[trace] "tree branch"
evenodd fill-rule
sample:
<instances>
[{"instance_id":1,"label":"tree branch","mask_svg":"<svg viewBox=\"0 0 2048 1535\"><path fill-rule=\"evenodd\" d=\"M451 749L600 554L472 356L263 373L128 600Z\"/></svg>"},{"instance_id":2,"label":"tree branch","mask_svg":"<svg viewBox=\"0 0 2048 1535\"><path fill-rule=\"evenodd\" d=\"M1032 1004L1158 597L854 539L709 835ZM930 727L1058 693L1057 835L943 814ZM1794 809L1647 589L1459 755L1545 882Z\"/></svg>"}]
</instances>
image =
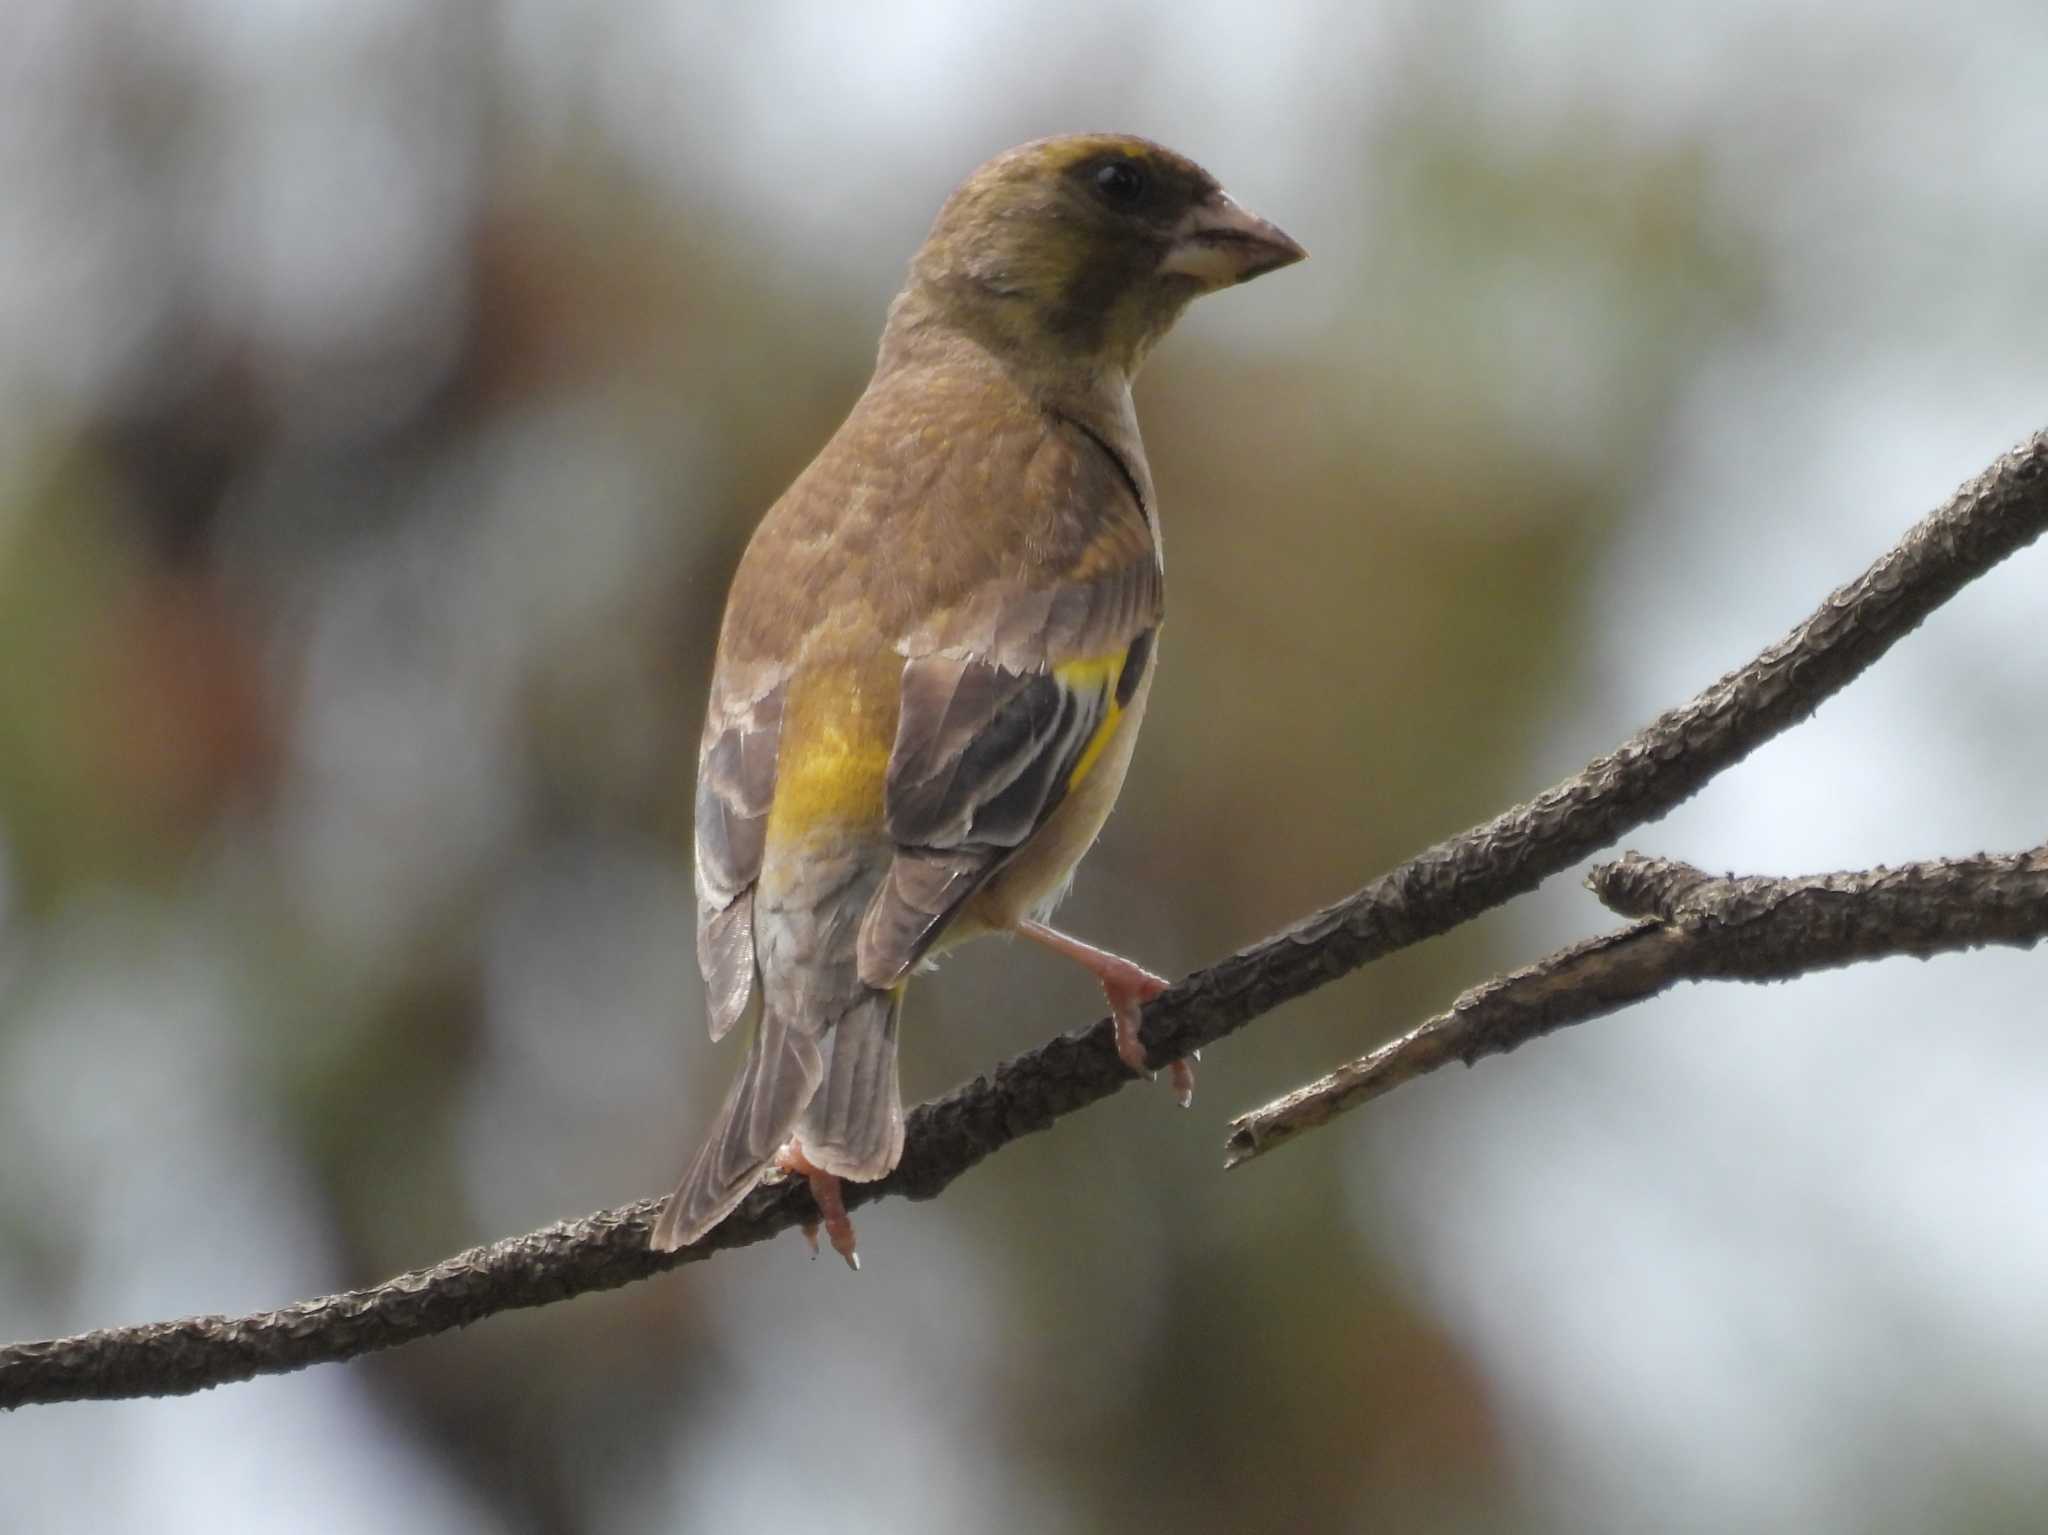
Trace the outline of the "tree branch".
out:
<instances>
[{"instance_id":1,"label":"tree branch","mask_svg":"<svg viewBox=\"0 0 2048 1535\"><path fill-rule=\"evenodd\" d=\"M1630 854L1594 869L1586 881L1607 906L1623 915L1648 914L1647 920L1571 947L1464 992L1449 1009L1355 1061L1233 1121L1226 1143L1226 1167L1240 1165L1455 1059L1469 1065L1561 1028L1610 1014L1690 980L1778 981L1881 957L1923 956L1997 944L2027 947L2048 936L2048 846L2012 856L1966 858L1804 878L1714 878L1685 863Z\"/></svg>"},{"instance_id":2,"label":"tree branch","mask_svg":"<svg viewBox=\"0 0 2048 1535\"><path fill-rule=\"evenodd\" d=\"M1162 1063L1224 1038L1252 1019L1388 953L1441 933L1528 890L1672 808L1752 750L1810 714L1962 587L2048 529L2048 433L1999 459L1780 642L1552 789L1461 835L1437 844L1330 907L1175 986L1147 1008L1144 1036L1151 1059ZM662 1256L646 1248L655 1202L645 1201L477 1248L374 1287L239 1318L200 1317L0 1348L0 1408L60 1400L182 1393L394 1346L514 1309L611 1288L781 1232L814 1213L800 1183L764 1184L699 1245ZM929 1199L997 1148L1119 1090L1131 1077L1117 1058L1106 1018L1018 1057L911 1114L903 1163L887 1180L846 1187L850 1207L891 1196Z\"/></svg>"}]
</instances>

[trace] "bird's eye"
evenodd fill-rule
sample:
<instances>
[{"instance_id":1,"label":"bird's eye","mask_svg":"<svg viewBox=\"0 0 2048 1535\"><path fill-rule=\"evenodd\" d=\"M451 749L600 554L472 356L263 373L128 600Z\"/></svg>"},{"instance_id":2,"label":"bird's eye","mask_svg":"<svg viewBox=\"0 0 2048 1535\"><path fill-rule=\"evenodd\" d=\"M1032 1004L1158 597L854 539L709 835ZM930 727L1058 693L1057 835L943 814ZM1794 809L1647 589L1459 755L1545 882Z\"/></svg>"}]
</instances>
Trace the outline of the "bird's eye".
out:
<instances>
[{"instance_id":1,"label":"bird's eye","mask_svg":"<svg viewBox=\"0 0 2048 1535\"><path fill-rule=\"evenodd\" d=\"M1097 190L1109 202L1120 207L1132 207L1140 201L1146 188L1146 177L1138 167L1127 161L1117 160L1105 164L1098 169L1094 179Z\"/></svg>"}]
</instances>

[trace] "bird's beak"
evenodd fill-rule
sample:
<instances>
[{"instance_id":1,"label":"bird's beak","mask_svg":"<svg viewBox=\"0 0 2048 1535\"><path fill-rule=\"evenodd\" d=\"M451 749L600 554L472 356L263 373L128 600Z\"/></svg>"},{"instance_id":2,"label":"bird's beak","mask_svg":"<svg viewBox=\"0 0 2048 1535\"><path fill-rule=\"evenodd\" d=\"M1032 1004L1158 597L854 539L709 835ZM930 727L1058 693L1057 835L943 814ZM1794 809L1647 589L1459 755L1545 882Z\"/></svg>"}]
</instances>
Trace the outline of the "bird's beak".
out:
<instances>
[{"instance_id":1,"label":"bird's beak","mask_svg":"<svg viewBox=\"0 0 2048 1535\"><path fill-rule=\"evenodd\" d=\"M1249 212L1220 191L1191 210L1179 224L1158 269L1161 275L1188 276L1210 291L1237 284L1306 258L1306 249L1272 223Z\"/></svg>"}]
</instances>

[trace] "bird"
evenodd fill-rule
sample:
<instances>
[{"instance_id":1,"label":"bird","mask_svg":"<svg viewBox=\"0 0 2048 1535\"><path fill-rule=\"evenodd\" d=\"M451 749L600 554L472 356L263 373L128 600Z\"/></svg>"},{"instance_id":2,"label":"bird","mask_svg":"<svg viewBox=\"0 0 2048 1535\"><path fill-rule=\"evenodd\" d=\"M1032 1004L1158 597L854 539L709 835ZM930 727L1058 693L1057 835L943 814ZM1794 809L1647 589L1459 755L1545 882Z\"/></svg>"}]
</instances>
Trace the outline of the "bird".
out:
<instances>
[{"instance_id":1,"label":"bird","mask_svg":"<svg viewBox=\"0 0 2048 1535\"><path fill-rule=\"evenodd\" d=\"M835 434L762 519L740 559L724 608L701 743L695 809L698 956L713 1042L748 1018L752 1041L710 1132L654 1223L651 1247L670 1252L702 1239L772 1170L805 1178L835 1252L860 1268L841 1180L874 1181L895 1169L905 1143L897 1045L907 983L943 950L985 935L1021 935L1086 968L1103 986L1122 1062L1146 1075L1140 1012L1168 983L1132 962L1045 924L1104 822L1126 776L1158 661L1164 590L1159 510L1130 389L1142 363L1192 300L1304 259L1301 244L1237 203L1194 161L1140 136L1093 132L1034 140L989 159L948 195L888 311L871 380ZM1189 1102L1193 1068L1172 1063L1176 1095Z\"/></svg>"}]
</instances>

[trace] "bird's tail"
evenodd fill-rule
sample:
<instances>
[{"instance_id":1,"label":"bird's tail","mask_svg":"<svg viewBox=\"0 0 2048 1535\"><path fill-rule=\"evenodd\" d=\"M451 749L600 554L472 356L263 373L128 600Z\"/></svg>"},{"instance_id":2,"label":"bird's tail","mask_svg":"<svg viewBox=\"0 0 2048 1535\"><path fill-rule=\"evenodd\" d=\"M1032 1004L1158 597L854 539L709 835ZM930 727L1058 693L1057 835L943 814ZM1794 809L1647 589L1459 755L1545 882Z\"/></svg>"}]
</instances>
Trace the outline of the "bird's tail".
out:
<instances>
[{"instance_id":1,"label":"bird's tail","mask_svg":"<svg viewBox=\"0 0 2048 1535\"><path fill-rule=\"evenodd\" d=\"M894 1169L903 1145L903 1119L897 1073L897 1039L903 987L885 990L862 987L850 1008L821 1027L801 1018L783 1001L757 1000L759 1016L748 1057L725 1100L711 1132L657 1220L651 1243L656 1250L671 1251L695 1242L723 1219L754 1188L793 1133L813 1166L840 1177L868 1182Z\"/></svg>"}]
</instances>

